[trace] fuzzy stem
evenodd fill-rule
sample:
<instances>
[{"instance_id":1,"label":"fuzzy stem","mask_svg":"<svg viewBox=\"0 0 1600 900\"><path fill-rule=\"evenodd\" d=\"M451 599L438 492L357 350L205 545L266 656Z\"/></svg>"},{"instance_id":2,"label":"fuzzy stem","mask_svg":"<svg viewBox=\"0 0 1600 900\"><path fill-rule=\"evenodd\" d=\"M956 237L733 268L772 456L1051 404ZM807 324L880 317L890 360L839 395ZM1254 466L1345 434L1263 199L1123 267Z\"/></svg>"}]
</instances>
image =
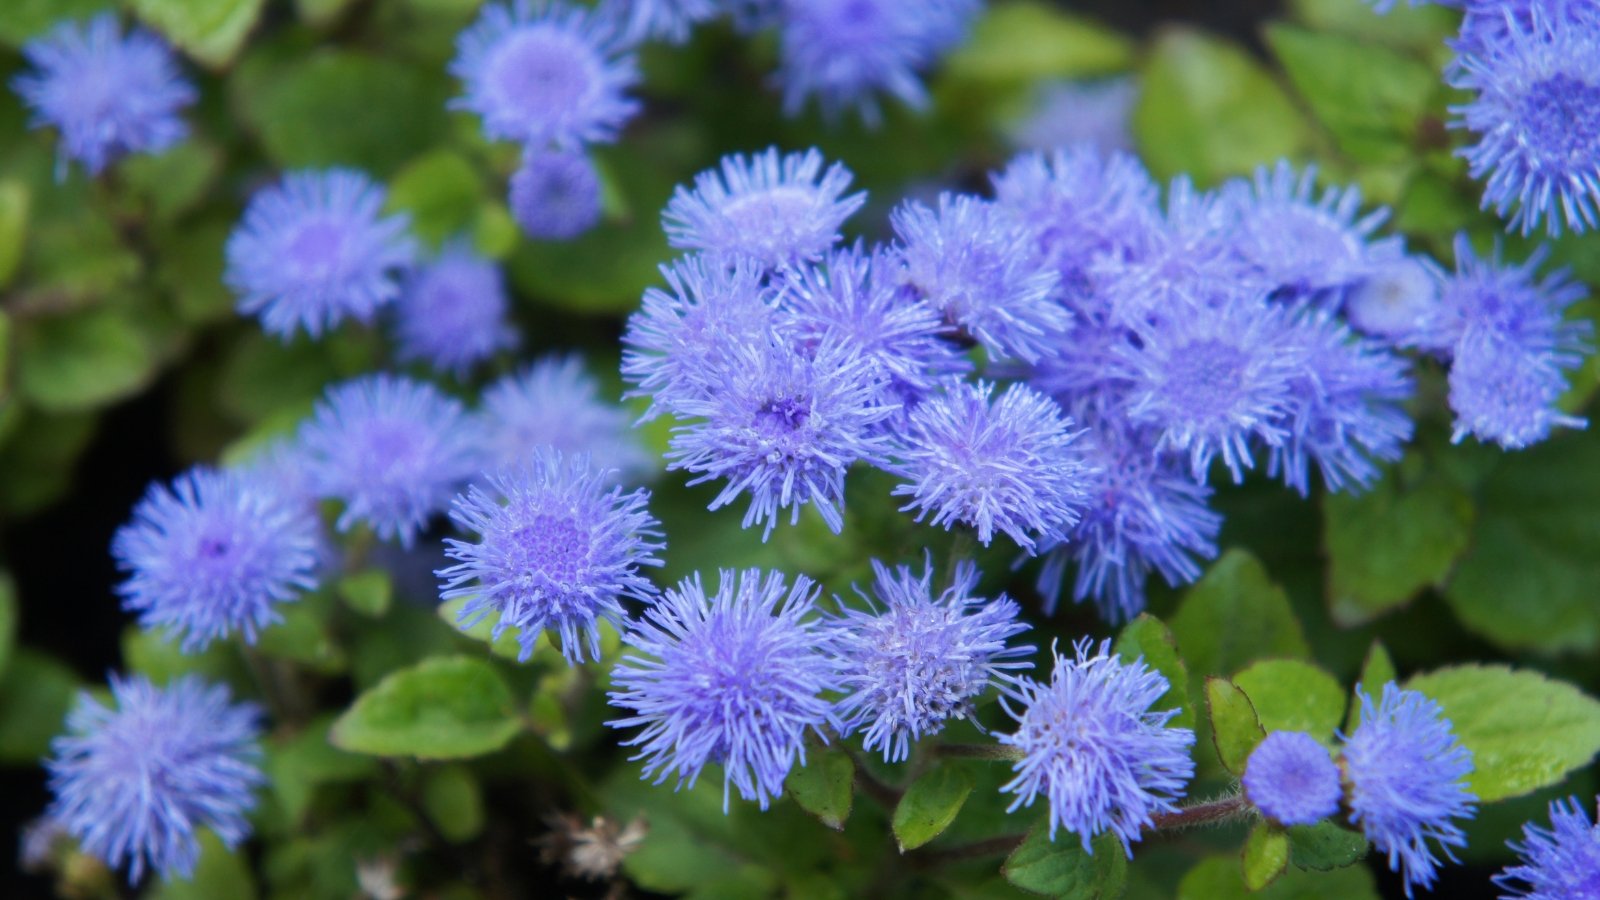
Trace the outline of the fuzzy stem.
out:
<instances>
[{"instance_id":1,"label":"fuzzy stem","mask_svg":"<svg viewBox=\"0 0 1600 900\"><path fill-rule=\"evenodd\" d=\"M1022 759L1024 754L1017 748L995 744L973 744L947 743L936 746L935 751L940 757L975 759L994 761L1013 761Z\"/></svg>"},{"instance_id":2,"label":"fuzzy stem","mask_svg":"<svg viewBox=\"0 0 1600 900\"><path fill-rule=\"evenodd\" d=\"M1156 815L1152 820L1151 831L1166 831L1198 826L1217 824L1247 814L1252 807L1242 795L1233 795L1183 807L1173 812Z\"/></svg>"}]
</instances>

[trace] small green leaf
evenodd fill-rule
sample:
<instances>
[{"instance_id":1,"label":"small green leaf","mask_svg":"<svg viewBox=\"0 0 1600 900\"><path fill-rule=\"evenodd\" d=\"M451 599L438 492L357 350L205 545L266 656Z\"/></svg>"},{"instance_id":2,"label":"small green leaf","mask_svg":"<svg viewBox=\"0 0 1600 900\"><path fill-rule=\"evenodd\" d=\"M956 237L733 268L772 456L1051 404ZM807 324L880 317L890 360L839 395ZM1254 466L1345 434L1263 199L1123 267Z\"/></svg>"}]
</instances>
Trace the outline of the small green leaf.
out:
<instances>
[{"instance_id":1,"label":"small green leaf","mask_svg":"<svg viewBox=\"0 0 1600 900\"><path fill-rule=\"evenodd\" d=\"M1397 680L1397 673L1393 662L1387 650L1380 641L1374 640L1370 646L1352 696L1345 728L1346 733L1352 733L1359 723L1361 708L1359 692L1363 692L1369 695L1375 700L1381 696L1382 687L1385 683Z\"/></svg>"},{"instance_id":2,"label":"small green leaf","mask_svg":"<svg viewBox=\"0 0 1600 900\"><path fill-rule=\"evenodd\" d=\"M1248 835L1242 854L1242 873L1245 885L1252 892L1260 891L1277 879L1287 869L1290 853L1290 842L1288 834L1282 827L1264 820L1257 822Z\"/></svg>"},{"instance_id":3,"label":"small green leaf","mask_svg":"<svg viewBox=\"0 0 1600 900\"><path fill-rule=\"evenodd\" d=\"M1311 826L1295 826L1288 829L1290 848L1290 862L1298 868L1325 871L1352 865L1364 858L1368 851L1368 842L1362 834L1343 827L1331 821L1323 821Z\"/></svg>"},{"instance_id":4,"label":"small green leaf","mask_svg":"<svg viewBox=\"0 0 1600 900\"><path fill-rule=\"evenodd\" d=\"M1063 832L1057 841L1050 840L1048 822L1040 821L1030 830L1022 843L1006 860L1001 871L1011 884L1026 891L1067 900L1107 900L1121 895L1127 879L1127 861L1121 846L1111 832L1104 832L1092 841L1093 854L1085 852L1077 835Z\"/></svg>"},{"instance_id":5,"label":"small green leaf","mask_svg":"<svg viewBox=\"0 0 1600 900\"><path fill-rule=\"evenodd\" d=\"M792 769L785 783L786 790L801 808L815 816L825 825L835 830L842 830L853 808L855 766L849 756L842 751L828 750L812 753L805 766Z\"/></svg>"},{"instance_id":6,"label":"small green leaf","mask_svg":"<svg viewBox=\"0 0 1600 900\"><path fill-rule=\"evenodd\" d=\"M336 720L329 739L338 747L355 752L386 756L412 756L428 759L465 758L489 754L507 745L522 728L510 689L489 661L459 656L428 659L413 667L393 673L357 698L353 706Z\"/></svg>"},{"instance_id":7,"label":"small green leaf","mask_svg":"<svg viewBox=\"0 0 1600 900\"><path fill-rule=\"evenodd\" d=\"M1340 625L1353 626L1372 620L1404 604L1426 587L1443 584L1469 544L1474 514L1471 498L1454 482L1434 470L1421 475L1414 484L1402 486L1397 471L1391 470L1373 489L1362 493L1328 493L1323 500L1324 545L1328 558L1327 595L1331 614Z\"/></svg>"},{"instance_id":8,"label":"small green leaf","mask_svg":"<svg viewBox=\"0 0 1600 900\"><path fill-rule=\"evenodd\" d=\"M1283 730L1304 732L1321 741L1330 741L1340 724L1346 707L1346 691L1332 676L1315 665L1297 660L1265 660L1254 664L1234 676L1232 682L1248 696L1263 728L1268 732Z\"/></svg>"},{"instance_id":9,"label":"small green leaf","mask_svg":"<svg viewBox=\"0 0 1600 900\"><path fill-rule=\"evenodd\" d=\"M66 715L73 704L80 685L77 677L71 669L51 656L23 646L17 649L9 664L9 675L0 685L0 762L33 766L48 752L51 739L61 732Z\"/></svg>"},{"instance_id":10,"label":"small green leaf","mask_svg":"<svg viewBox=\"0 0 1600 900\"><path fill-rule=\"evenodd\" d=\"M65 492L71 483L74 465L95 433L96 417L89 413L44 414L33 410L25 410L15 401L0 402L0 421L11 421L16 430L0 450L0 471L8 476L0 481L0 503L8 514L20 516L44 507Z\"/></svg>"},{"instance_id":11,"label":"small green leaf","mask_svg":"<svg viewBox=\"0 0 1600 900\"><path fill-rule=\"evenodd\" d=\"M201 853L191 878L161 878L146 896L150 900L212 900L225 897L231 900L255 900L257 892L252 874L242 851L230 850L211 830L203 829L198 832Z\"/></svg>"},{"instance_id":12,"label":"small green leaf","mask_svg":"<svg viewBox=\"0 0 1600 900\"><path fill-rule=\"evenodd\" d=\"M374 568L341 576L335 588L339 596L351 609L373 618L381 618L388 610L392 601L393 583L389 572L381 568Z\"/></svg>"},{"instance_id":13,"label":"small green leaf","mask_svg":"<svg viewBox=\"0 0 1600 900\"><path fill-rule=\"evenodd\" d=\"M266 769L270 777L270 783L291 824L299 825L309 808L316 789L321 785L360 781L378 773L377 762L370 757L345 751L331 744L328 736L334 718L330 716L319 717L294 736L275 736L268 748Z\"/></svg>"},{"instance_id":14,"label":"small green leaf","mask_svg":"<svg viewBox=\"0 0 1600 900\"><path fill-rule=\"evenodd\" d=\"M1228 679L1211 677L1206 680L1205 691L1214 745L1222 765L1235 775L1242 775L1251 752L1265 738L1265 733L1248 696Z\"/></svg>"},{"instance_id":15,"label":"small green leaf","mask_svg":"<svg viewBox=\"0 0 1600 900\"><path fill-rule=\"evenodd\" d=\"M1177 900L1380 900L1371 872L1364 867L1354 866L1330 872L1310 872L1290 870L1260 892L1251 893L1245 884L1238 859L1232 855L1211 857L1203 860L1186 874L1179 885L1176 895Z\"/></svg>"},{"instance_id":16,"label":"small green leaf","mask_svg":"<svg viewBox=\"0 0 1600 900\"><path fill-rule=\"evenodd\" d=\"M1235 549L1225 553L1187 593L1171 624L1192 677L1234 674L1254 660L1265 658L1304 658L1310 655L1306 639L1282 588L1271 582L1260 562L1247 551Z\"/></svg>"},{"instance_id":17,"label":"small green leaf","mask_svg":"<svg viewBox=\"0 0 1600 900\"><path fill-rule=\"evenodd\" d=\"M85 19L99 11L112 8L115 4L110 0L8 0L0 5L0 41L12 47L20 47L24 42L41 34L60 21Z\"/></svg>"},{"instance_id":18,"label":"small green leaf","mask_svg":"<svg viewBox=\"0 0 1600 900\"><path fill-rule=\"evenodd\" d=\"M158 361L155 350L139 324L127 312L105 308L75 314L35 319L18 328L18 391L39 408L53 413L98 409L142 390L155 377Z\"/></svg>"},{"instance_id":19,"label":"small green leaf","mask_svg":"<svg viewBox=\"0 0 1600 900\"><path fill-rule=\"evenodd\" d=\"M1188 702L1188 689L1189 677L1171 630L1160 620L1146 613L1142 613L1126 625L1116 639L1115 650L1120 657L1129 661L1140 658L1151 668L1159 672L1168 680L1168 691L1151 707L1158 712L1176 708L1179 712L1170 722L1170 726L1193 729L1196 715Z\"/></svg>"},{"instance_id":20,"label":"small green leaf","mask_svg":"<svg viewBox=\"0 0 1600 900\"><path fill-rule=\"evenodd\" d=\"M1309 143L1312 131L1278 83L1240 48L1194 31L1174 28L1163 32L1155 42L1141 77L1141 96L1133 115L1133 125L1143 157L1158 180L1188 173L1203 187L1298 152Z\"/></svg>"},{"instance_id":21,"label":"small green leaf","mask_svg":"<svg viewBox=\"0 0 1600 900\"><path fill-rule=\"evenodd\" d=\"M278 609L282 619L261 632L254 648L265 656L294 662L327 674L336 674L344 671L348 663L347 656L329 629L326 619L327 598L325 594L309 594L294 602L279 604Z\"/></svg>"},{"instance_id":22,"label":"small green leaf","mask_svg":"<svg viewBox=\"0 0 1600 900\"><path fill-rule=\"evenodd\" d=\"M135 154L119 163L119 175L128 190L147 204L152 219L158 223L168 223L192 209L204 200L206 193L222 171L223 159L221 151L215 145L192 139L175 145L158 154Z\"/></svg>"},{"instance_id":23,"label":"small green leaf","mask_svg":"<svg viewBox=\"0 0 1600 900\"><path fill-rule=\"evenodd\" d=\"M470 162L460 154L447 150L436 150L411 162L396 175L389 193L388 204L390 209L410 214L413 233L435 245L450 237L467 233L473 226L488 195L481 178Z\"/></svg>"},{"instance_id":24,"label":"small green leaf","mask_svg":"<svg viewBox=\"0 0 1600 900\"><path fill-rule=\"evenodd\" d=\"M233 681L235 675L242 675L237 648L221 641L213 642L200 652L185 653L177 640L160 630L149 630L130 625L123 631L121 643L122 658L126 669L144 676L156 684L163 685L183 675L198 674L210 681Z\"/></svg>"},{"instance_id":25,"label":"small green leaf","mask_svg":"<svg viewBox=\"0 0 1600 900\"><path fill-rule=\"evenodd\" d=\"M970 38L945 61L946 76L954 80L1008 84L1032 83L1045 78L1083 77L1109 74L1127 70L1133 62L1134 46L1124 33L1070 14L1056 6L1031 0L991 6L973 28Z\"/></svg>"},{"instance_id":26,"label":"small green leaf","mask_svg":"<svg viewBox=\"0 0 1600 900\"><path fill-rule=\"evenodd\" d=\"M447 765L431 769L426 773L421 793L422 804L429 818L447 840L457 843L469 841L481 833L486 818L480 786L470 770L461 765Z\"/></svg>"},{"instance_id":27,"label":"small green leaf","mask_svg":"<svg viewBox=\"0 0 1600 900\"><path fill-rule=\"evenodd\" d=\"M520 629L508 628L496 639L493 635L498 616L492 612L469 626L463 626L460 622L460 612L472 598L460 597L442 603L436 608L439 618L466 637L489 644L492 652L497 656L512 660L520 660L522 652L518 637ZM536 648L547 641L542 633L536 640Z\"/></svg>"},{"instance_id":28,"label":"small green leaf","mask_svg":"<svg viewBox=\"0 0 1600 900\"><path fill-rule=\"evenodd\" d=\"M901 851L911 850L926 844L944 832L955 819L974 788L975 782L971 772L962 765L945 764L924 774L909 786L894 811L892 827Z\"/></svg>"},{"instance_id":29,"label":"small green leaf","mask_svg":"<svg viewBox=\"0 0 1600 900\"><path fill-rule=\"evenodd\" d=\"M232 62L257 20L266 0L131 0L135 13L154 29L162 33L174 44L200 63L213 68L223 68Z\"/></svg>"},{"instance_id":30,"label":"small green leaf","mask_svg":"<svg viewBox=\"0 0 1600 900\"><path fill-rule=\"evenodd\" d=\"M6 287L14 276L21 262L26 241L31 198L27 185L22 181L7 179L0 182L0 288Z\"/></svg>"},{"instance_id":31,"label":"small green leaf","mask_svg":"<svg viewBox=\"0 0 1600 900\"><path fill-rule=\"evenodd\" d=\"M1600 703L1571 685L1549 679L1540 673L1499 666L1461 665L1412 677L1406 686L1439 701L1460 743L1473 753L1474 770L1468 777L1468 787L1484 803L1517 796L1556 783L1570 772L1589 764L1600 751Z\"/></svg>"}]
</instances>

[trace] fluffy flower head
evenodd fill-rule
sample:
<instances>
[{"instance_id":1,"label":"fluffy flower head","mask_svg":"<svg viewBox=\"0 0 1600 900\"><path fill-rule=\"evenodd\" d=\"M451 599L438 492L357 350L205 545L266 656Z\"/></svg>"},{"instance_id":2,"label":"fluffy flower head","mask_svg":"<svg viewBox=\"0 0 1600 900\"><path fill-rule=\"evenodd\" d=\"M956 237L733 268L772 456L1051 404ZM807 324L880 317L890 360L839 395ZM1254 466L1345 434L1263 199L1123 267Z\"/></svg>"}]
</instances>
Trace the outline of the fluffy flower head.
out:
<instances>
[{"instance_id":1,"label":"fluffy flower head","mask_svg":"<svg viewBox=\"0 0 1600 900\"><path fill-rule=\"evenodd\" d=\"M1014 144L1025 149L1046 151L1078 144L1086 144L1106 153L1132 150L1131 115L1139 94L1138 84L1130 76L1093 81L1052 81L1041 84L1034 99L1033 109L1026 119L1010 131Z\"/></svg>"},{"instance_id":2,"label":"fluffy flower head","mask_svg":"<svg viewBox=\"0 0 1600 900\"><path fill-rule=\"evenodd\" d=\"M626 22L626 33L630 41L659 38L675 44L687 41L692 25L711 19L719 12L720 0L621 0Z\"/></svg>"},{"instance_id":3,"label":"fluffy flower head","mask_svg":"<svg viewBox=\"0 0 1600 900\"><path fill-rule=\"evenodd\" d=\"M782 792L784 781L796 760L804 765L806 732L811 729L826 741L823 726L840 727L830 702L819 695L837 686L836 663L818 649L824 634L812 614L816 588L802 575L789 587L780 572L743 571L721 570L717 590L708 596L698 574L665 591L625 633L623 642L633 650L612 671L611 704L629 715L608 723L617 728L643 728L623 744L640 748L635 759L645 759L644 774L660 783L673 776L680 785L694 782L708 763L720 763L724 773L724 809L731 789L765 807Z\"/></svg>"},{"instance_id":4,"label":"fluffy flower head","mask_svg":"<svg viewBox=\"0 0 1600 900\"><path fill-rule=\"evenodd\" d=\"M524 232L535 239L563 241L575 238L593 228L600 220L602 209L602 194L599 176L589 156L577 151L529 149L524 155L520 166L510 179L509 204L512 215Z\"/></svg>"},{"instance_id":5,"label":"fluffy flower head","mask_svg":"<svg viewBox=\"0 0 1600 900\"><path fill-rule=\"evenodd\" d=\"M395 309L399 357L404 360L424 360L439 370L464 377L474 365L516 344L516 334L507 321L509 303L500 266L474 252L468 242L458 239L445 245L435 259L409 274Z\"/></svg>"},{"instance_id":6,"label":"fluffy flower head","mask_svg":"<svg viewBox=\"0 0 1600 900\"><path fill-rule=\"evenodd\" d=\"M588 455L598 470L614 470L624 481L645 474L654 466L629 425L627 414L620 406L600 400L598 382L586 372L580 356L548 356L487 386L478 418L483 432L488 469L523 466L540 446L550 446L568 455Z\"/></svg>"},{"instance_id":7,"label":"fluffy flower head","mask_svg":"<svg viewBox=\"0 0 1600 900\"><path fill-rule=\"evenodd\" d=\"M1600 900L1600 827L1594 824L1575 798L1553 801L1549 808L1551 824L1548 829L1531 823L1524 825L1522 844L1512 843L1511 847L1521 855L1520 863L1508 867L1494 879L1496 884L1515 893L1502 896L1527 900Z\"/></svg>"},{"instance_id":8,"label":"fluffy flower head","mask_svg":"<svg viewBox=\"0 0 1600 900\"><path fill-rule=\"evenodd\" d=\"M1242 781L1246 797L1264 814L1281 825L1310 825L1337 813L1342 793L1339 769L1325 747L1307 733L1278 731L1270 734L1251 752Z\"/></svg>"},{"instance_id":9,"label":"fluffy flower head","mask_svg":"<svg viewBox=\"0 0 1600 900\"><path fill-rule=\"evenodd\" d=\"M129 867L130 881L139 882L148 869L166 876L192 877L200 852L197 830L206 827L232 848L251 832L246 815L254 805L253 790L265 781L259 769L259 713L252 704L231 704L226 686L209 685L190 674L161 689L140 676L110 681L114 703L108 708L84 693L68 716L66 733L54 740L46 765L54 798L48 813L77 839L84 850L114 868Z\"/></svg>"}]
</instances>

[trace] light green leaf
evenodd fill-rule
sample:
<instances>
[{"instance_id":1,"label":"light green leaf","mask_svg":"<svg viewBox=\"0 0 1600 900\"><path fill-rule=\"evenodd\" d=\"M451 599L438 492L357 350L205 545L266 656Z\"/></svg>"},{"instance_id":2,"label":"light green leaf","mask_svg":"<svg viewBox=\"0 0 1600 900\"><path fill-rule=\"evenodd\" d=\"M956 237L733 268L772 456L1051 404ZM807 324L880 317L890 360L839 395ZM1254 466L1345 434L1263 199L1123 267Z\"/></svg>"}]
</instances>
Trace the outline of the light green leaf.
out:
<instances>
[{"instance_id":1,"label":"light green leaf","mask_svg":"<svg viewBox=\"0 0 1600 900\"><path fill-rule=\"evenodd\" d=\"M1283 589L1271 581L1261 563L1247 551L1236 549L1226 552L1186 594L1171 624L1192 677L1234 674L1254 660L1265 658L1306 658L1309 654L1308 645Z\"/></svg>"},{"instance_id":2,"label":"light green leaf","mask_svg":"<svg viewBox=\"0 0 1600 900\"><path fill-rule=\"evenodd\" d=\"M1474 770L1468 777L1468 787L1483 803L1518 796L1555 783L1575 769L1588 765L1600 750L1600 702L1567 683L1551 680L1536 672L1499 666L1461 665L1412 677L1406 686L1439 701L1460 743L1473 753Z\"/></svg>"},{"instance_id":3,"label":"light green leaf","mask_svg":"<svg viewBox=\"0 0 1600 900\"><path fill-rule=\"evenodd\" d=\"M1397 680L1397 673L1393 662L1387 650L1380 641L1374 640L1365 659L1359 678L1353 691L1345 728L1346 733L1352 733L1359 723L1361 707L1360 693L1365 693L1376 699L1381 696L1382 687L1385 683Z\"/></svg>"},{"instance_id":4,"label":"light green leaf","mask_svg":"<svg viewBox=\"0 0 1600 900\"><path fill-rule=\"evenodd\" d=\"M96 409L141 391L154 378L159 360L141 325L123 310L104 308L76 314L35 319L17 327L18 389L21 395L43 410L51 412L70 412Z\"/></svg>"},{"instance_id":5,"label":"light green leaf","mask_svg":"<svg viewBox=\"0 0 1600 900\"><path fill-rule=\"evenodd\" d=\"M1429 51L1443 50L1445 39L1455 36L1459 23L1459 13L1442 5L1401 3L1380 16L1369 5L1348 0L1289 0L1288 6L1300 21L1320 31L1347 35L1371 43L1378 43Z\"/></svg>"},{"instance_id":6,"label":"light green leaf","mask_svg":"<svg viewBox=\"0 0 1600 900\"><path fill-rule=\"evenodd\" d=\"M1329 560L1327 593L1330 612L1339 625L1352 626L1371 620L1405 604L1425 587L1441 585L1469 545L1474 514L1471 498L1454 482L1433 470L1419 476L1414 484L1402 485L1399 473L1392 470L1367 493L1328 493L1323 500L1324 546Z\"/></svg>"},{"instance_id":7,"label":"light green leaf","mask_svg":"<svg viewBox=\"0 0 1600 900\"><path fill-rule=\"evenodd\" d=\"M1142 157L1159 180L1187 172L1202 186L1300 152L1310 142L1310 128L1283 90L1245 51L1231 44L1189 30L1170 29L1157 38L1141 77L1141 95L1132 118Z\"/></svg>"},{"instance_id":8,"label":"light green leaf","mask_svg":"<svg viewBox=\"0 0 1600 900\"><path fill-rule=\"evenodd\" d=\"M231 850L209 829L199 831L200 855L192 878L164 878L158 881L152 891L145 895L149 900L214 900L219 897L234 900L256 900L257 891L249 866L243 856L243 851Z\"/></svg>"},{"instance_id":9,"label":"light green leaf","mask_svg":"<svg viewBox=\"0 0 1600 900\"><path fill-rule=\"evenodd\" d=\"M1254 664L1234 676L1232 682L1248 696L1263 728L1268 732L1283 730L1305 732L1320 741L1329 742L1340 724L1346 708L1346 690L1329 674L1315 665L1297 660L1265 660Z\"/></svg>"},{"instance_id":10,"label":"light green leaf","mask_svg":"<svg viewBox=\"0 0 1600 900\"><path fill-rule=\"evenodd\" d=\"M456 764L432 768L425 774L421 794L422 804L429 818L447 840L457 843L470 841L483 831L485 813L481 789L477 780L469 769L462 765Z\"/></svg>"},{"instance_id":11,"label":"light green leaf","mask_svg":"<svg viewBox=\"0 0 1600 900\"><path fill-rule=\"evenodd\" d=\"M1051 841L1047 822L1041 820L1029 832L1023 842L1005 861L1002 872L1011 884L1026 891L1067 900L1107 900L1121 895L1127 879L1127 861L1121 846L1111 832L1104 832L1092 841L1093 854L1085 852L1077 835L1060 832L1056 841Z\"/></svg>"},{"instance_id":12,"label":"light green leaf","mask_svg":"<svg viewBox=\"0 0 1600 900\"><path fill-rule=\"evenodd\" d=\"M489 661L459 656L428 659L413 667L393 673L357 698L353 706L334 723L330 738L336 746L355 752L386 756L413 756L426 759L467 758L491 753L507 745L522 728L510 689Z\"/></svg>"},{"instance_id":13,"label":"light green leaf","mask_svg":"<svg viewBox=\"0 0 1600 900\"><path fill-rule=\"evenodd\" d=\"M219 641L211 643L205 650L195 653L184 653L179 643L161 630L147 630L130 624L122 633L121 649L124 668L142 675L159 685L164 685L181 676L192 674L200 675L209 681L224 681L237 683L241 672L238 649L229 642Z\"/></svg>"},{"instance_id":14,"label":"light green leaf","mask_svg":"<svg viewBox=\"0 0 1600 900\"><path fill-rule=\"evenodd\" d=\"M255 648L263 656L290 661L327 674L336 674L344 671L348 664L347 655L329 629L327 618L329 612L326 594L309 594L293 602L279 604L277 610L283 619L267 628L259 635Z\"/></svg>"},{"instance_id":15,"label":"light green leaf","mask_svg":"<svg viewBox=\"0 0 1600 900\"><path fill-rule=\"evenodd\" d=\"M21 262L26 241L31 204L31 195L26 184L18 180L0 180L0 288L6 287L14 276Z\"/></svg>"},{"instance_id":16,"label":"light green leaf","mask_svg":"<svg viewBox=\"0 0 1600 900\"><path fill-rule=\"evenodd\" d=\"M508 627L497 639L493 635L498 616L493 611L470 626L460 625L460 612L472 598L460 597L441 603L436 609L439 617L459 633L474 640L489 644L494 655L507 659L521 661L521 646L518 639L520 629ZM535 644L536 649L547 644L546 636L541 633Z\"/></svg>"},{"instance_id":17,"label":"light green leaf","mask_svg":"<svg viewBox=\"0 0 1600 900\"><path fill-rule=\"evenodd\" d=\"M853 806L855 765L847 754L836 749L811 753L804 767L792 768L785 783L785 789L801 808L815 816L825 825L835 830L842 830L850 815Z\"/></svg>"},{"instance_id":18,"label":"light green leaf","mask_svg":"<svg viewBox=\"0 0 1600 900\"><path fill-rule=\"evenodd\" d=\"M336 593L352 609L371 618L381 618L389 610L393 594L393 583L390 572L380 567L342 575L336 585Z\"/></svg>"},{"instance_id":19,"label":"light green leaf","mask_svg":"<svg viewBox=\"0 0 1600 900\"><path fill-rule=\"evenodd\" d=\"M1326 871L1352 865L1364 858L1368 850L1368 842L1362 834L1326 820L1315 825L1291 827L1288 831L1290 846L1290 862L1298 868Z\"/></svg>"},{"instance_id":20,"label":"light green leaf","mask_svg":"<svg viewBox=\"0 0 1600 900\"><path fill-rule=\"evenodd\" d=\"M1222 765L1235 775L1243 775L1250 753L1266 736L1249 696L1227 679L1212 677L1206 680L1205 692L1214 746Z\"/></svg>"},{"instance_id":21,"label":"light green leaf","mask_svg":"<svg viewBox=\"0 0 1600 900\"><path fill-rule=\"evenodd\" d=\"M941 835L956 818L974 788L975 780L967 767L954 764L945 764L925 773L909 786L894 810L892 825L901 853L919 847Z\"/></svg>"},{"instance_id":22,"label":"light green leaf","mask_svg":"<svg viewBox=\"0 0 1600 900\"><path fill-rule=\"evenodd\" d=\"M197 61L211 68L224 68L232 62L254 26L265 4L265 0L131 0L134 11L144 21Z\"/></svg>"},{"instance_id":23,"label":"light green leaf","mask_svg":"<svg viewBox=\"0 0 1600 900\"><path fill-rule=\"evenodd\" d=\"M118 172L123 184L147 207L154 222L162 224L171 222L198 206L223 169L223 154L215 145L194 138L175 145L158 154L135 154L120 163Z\"/></svg>"},{"instance_id":24,"label":"light green leaf","mask_svg":"<svg viewBox=\"0 0 1600 900\"><path fill-rule=\"evenodd\" d=\"M356 1L354 0L296 0L296 8L301 18L309 24L319 27L329 25Z\"/></svg>"},{"instance_id":25,"label":"light green leaf","mask_svg":"<svg viewBox=\"0 0 1600 900\"><path fill-rule=\"evenodd\" d=\"M1168 680L1168 690L1151 708L1157 711L1179 709L1178 713L1170 722L1170 726L1193 729L1196 715L1188 702L1189 676L1171 631L1163 622L1145 612L1126 625L1116 639L1115 650L1120 657L1129 661L1140 658L1151 668L1159 672Z\"/></svg>"},{"instance_id":26,"label":"light green leaf","mask_svg":"<svg viewBox=\"0 0 1600 900\"><path fill-rule=\"evenodd\" d=\"M1248 835L1242 854L1241 870L1246 887L1252 892L1260 891L1275 881L1287 869L1290 853L1290 842L1288 834L1281 826L1263 820L1257 822Z\"/></svg>"},{"instance_id":27,"label":"light green leaf","mask_svg":"<svg viewBox=\"0 0 1600 900\"><path fill-rule=\"evenodd\" d=\"M60 21L85 19L100 11L113 8L113 0L5 0L0 6L0 42L13 47L19 47L29 39L39 36Z\"/></svg>"},{"instance_id":28,"label":"light green leaf","mask_svg":"<svg viewBox=\"0 0 1600 900\"><path fill-rule=\"evenodd\" d=\"M404 211L410 215L414 234L435 246L448 238L471 231L489 194L479 174L466 158L450 150L437 150L410 162L396 176L389 192L388 205L391 210Z\"/></svg>"},{"instance_id":29,"label":"light green leaf","mask_svg":"<svg viewBox=\"0 0 1600 900\"><path fill-rule=\"evenodd\" d=\"M1074 78L1110 74L1127 70L1133 62L1134 46L1124 33L1063 11L1060 7L1032 0L991 6L973 28L972 36L945 61L946 76L952 80L1010 84L1030 83L1047 78Z\"/></svg>"},{"instance_id":30,"label":"light green leaf","mask_svg":"<svg viewBox=\"0 0 1600 900\"><path fill-rule=\"evenodd\" d=\"M1371 872L1364 867L1351 867L1329 872L1288 871L1261 892L1252 893L1245 884L1238 859L1230 855L1207 858L1190 870L1178 887L1177 900L1380 900Z\"/></svg>"}]
</instances>

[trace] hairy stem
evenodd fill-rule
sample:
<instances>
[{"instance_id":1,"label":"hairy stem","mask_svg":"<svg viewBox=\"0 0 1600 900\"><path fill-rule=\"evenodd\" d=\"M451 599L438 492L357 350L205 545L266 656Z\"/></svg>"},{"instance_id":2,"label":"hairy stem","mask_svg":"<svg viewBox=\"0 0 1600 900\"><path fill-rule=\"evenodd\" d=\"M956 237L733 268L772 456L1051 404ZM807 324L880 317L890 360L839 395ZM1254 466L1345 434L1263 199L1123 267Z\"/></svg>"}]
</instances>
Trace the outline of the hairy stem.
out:
<instances>
[{"instance_id":1,"label":"hairy stem","mask_svg":"<svg viewBox=\"0 0 1600 900\"><path fill-rule=\"evenodd\" d=\"M1252 807L1242 795L1232 795L1183 807L1173 812L1153 816L1151 831L1166 831L1198 826L1216 824L1247 814Z\"/></svg>"},{"instance_id":2,"label":"hairy stem","mask_svg":"<svg viewBox=\"0 0 1600 900\"><path fill-rule=\"evenodd\" d=\"M947 758L961 758L997 761L1014 761L1023 758L1023 752L1017 748L996 744L973 744L948 743L938 745L934 751L940 756Z\"/></svg>"}]
</instances>

